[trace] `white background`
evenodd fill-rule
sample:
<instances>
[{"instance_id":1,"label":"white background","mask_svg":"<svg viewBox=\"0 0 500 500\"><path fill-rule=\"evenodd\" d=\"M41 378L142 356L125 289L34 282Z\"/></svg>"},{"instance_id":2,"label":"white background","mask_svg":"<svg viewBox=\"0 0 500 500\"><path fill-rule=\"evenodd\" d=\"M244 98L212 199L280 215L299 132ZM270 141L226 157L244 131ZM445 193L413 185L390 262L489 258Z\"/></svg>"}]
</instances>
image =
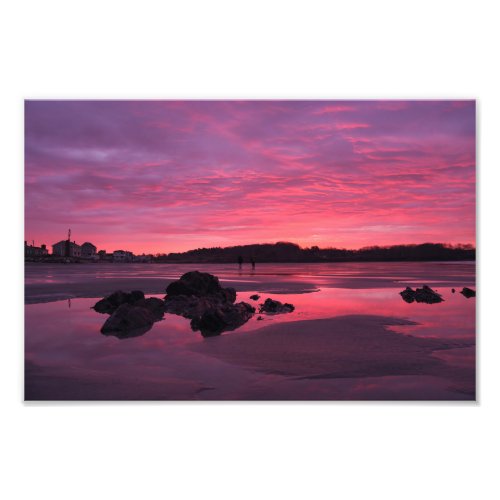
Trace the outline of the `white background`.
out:
<instances>
[{"instance_id":1,"label":"white background","mask_svg":"<svg viewBox=\"0 0 500 500\"><path fill-rule=\"evenodd\" d=\"M2 322L0 352L1 387L0 492L5 499L209 499L366 499L499 499L499 328L495 313L498 308L498 196L499 140L499 17L492 1L400 1L202 1L13 1L0 3L1 94L0 121L2 184ZM22 399L23 327L23 98L89 98L478 98L478 151L480 283L479 314L479 402L474 404L294 403L23 404Z\"/></svg>"}]
</instances>

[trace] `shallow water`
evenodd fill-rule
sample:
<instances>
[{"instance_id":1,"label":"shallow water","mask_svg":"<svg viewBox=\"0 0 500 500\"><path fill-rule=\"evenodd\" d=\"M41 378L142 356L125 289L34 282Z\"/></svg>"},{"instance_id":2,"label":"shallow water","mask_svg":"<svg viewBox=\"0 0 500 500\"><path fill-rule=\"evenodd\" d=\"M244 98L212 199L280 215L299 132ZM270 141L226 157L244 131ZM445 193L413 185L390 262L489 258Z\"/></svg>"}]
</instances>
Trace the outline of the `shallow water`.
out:
<instances>
[{"instance_id":1,"label":"shallow water","mask_svg":"<svg viewBox=\"0 0 500 500\"><path fill-rule=\"evenodd\" d=\"M25 355L26 359L26 400L128 399L137 400L166 399L269 400L322 399L458 400L475 398L474 385L475 347L435 351L433 355L451 367L457 367L457 380L425 375L394 376L308 380L257 371L201 354L192 349L194 344L208 341L190 329L189 320L168 314L149 331L140 337L121 339L101 335L100 328L107 317L89 309L102 294L90 298L73 298L26 305ZM351 264L313 264L305 266L296 264L260 265L258 271L240 271L233 266L105 265L88 266L76 265L28 266L26 274L27 295L32 285L58 284L58 295L83 282L100 284L110 281L135 278L141 285L148 279L172 280L193 267L218 275L224 283L239 289L237 300L257 304L248 297L257 291L261 296L260 302L269 297L294 304L296 308L292 314L255 316L235 332L227 332L222 335L248 334L272 324L354 315L395 317L415 324L386 327L403 335L475 341L475 298L467 299L457 292L463 286L474 286L475 263L393 263ZM407 284L420 285L425 283L438 290L446 301L439 304L406 304L398 294ZM50 300L55 289L49 287L47 293Z\"/></svg>"}]
</instances>

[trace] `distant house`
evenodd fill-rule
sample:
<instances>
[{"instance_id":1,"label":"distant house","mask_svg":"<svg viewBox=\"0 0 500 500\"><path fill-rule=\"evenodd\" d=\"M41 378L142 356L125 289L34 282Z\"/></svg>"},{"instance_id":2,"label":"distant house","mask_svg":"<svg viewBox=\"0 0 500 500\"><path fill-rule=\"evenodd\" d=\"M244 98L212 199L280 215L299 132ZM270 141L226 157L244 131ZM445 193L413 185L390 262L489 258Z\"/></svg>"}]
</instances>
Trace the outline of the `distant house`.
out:
<instances>
[{"instance_id":1,"label":"distant house","mask_svg":"<svg viewBox=\"0 0 500 500\"><path fill-rule=\"evenodd\" d=\"M26 240L24 243L25 257L31 257L48 255L48 251L45 244L43 244L39 247L37 247L33 245L28 245Z\"/></svg>"},{"instance_id":2,"label":"distant house","mask_svg":"<svg viewBox=\"0 0 500 500\"><path fill-rule=\"evenodd\" d=\"M64 240L52 245L52 254L55 255L65 257L63 256L76 257L81 257L82 253L82 249L80 245L78 245L74 242L72 242L65 240ZM68 250L68 256L67 253L67 248Z\"/></svg>"},{"instance_id":3,"label":"distant house","mask_svg":"<svg viewBox=\"0 0 500 500\"><path fill-rule=\"evenodd\" d=\"M113 260L113 254L111 253L107 253L106 250L100 250L97 254L99 258L100 261L107 262L112 262Z\"/></svg>"},{"instance_id":4,"label":"distant house","mask_svg":"<svg viewBox=\"0 0 500 500\"><path fill-rule=\"evenodd\" d=\"M133 262L146 263L148 263L152 262L153 258L154 257L150 254L147 254L147 255L143 253L142 255L134 255L133 258Z\"/></svg>"},{"instance_id":5,"label":"distant house","mask_svg":"<svg viewBox=\"0 0 500 500\"><path fill-rule=\"evenodd\" d=\"M132 252L121 250L115 250L113 253L113 261L116 262L130 262L133 260L134 256Z\"/></svg>"},{"instance_id":6,"label":"distant house","mask_svg":"<svg viewBox=\"0 0 500 500\"><path fill-rule=\"evenodd\" d=\"M96 257L97 247L91 243L90 242L86 242L81 245L81 254L82 258L88 259L92 259Z\"/></svg>"}]
</instances>

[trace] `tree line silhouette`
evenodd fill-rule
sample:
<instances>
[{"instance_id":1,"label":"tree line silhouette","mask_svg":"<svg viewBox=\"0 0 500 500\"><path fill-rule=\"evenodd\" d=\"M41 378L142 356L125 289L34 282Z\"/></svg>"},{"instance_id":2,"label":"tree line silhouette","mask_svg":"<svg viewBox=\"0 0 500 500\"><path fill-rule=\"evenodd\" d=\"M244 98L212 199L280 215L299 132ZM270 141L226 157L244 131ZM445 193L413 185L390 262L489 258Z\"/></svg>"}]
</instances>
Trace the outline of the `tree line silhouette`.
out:
<instances>
[{"instance_id":1,"label":"tree line silhouette","mask_svg":"<svg viewBox=\"0 0 500 500\"><path fill-rule=\"evenodd\" d=\"M257 263L270 262L345 262L368 261L438 261L475 260L476 249L471 245L451 245L439 243L430 243L406 245L380 246L370 246L355 250L336 248L320 248L316 246L302 248L296 244L288 242L279 242L274 244L257 244L226 247L199 248L179 253L157 254L154 260L158 262L197 263L226 263L237 262L240 256L248 264L253 258Z\"/></svg>"}]
</instances>

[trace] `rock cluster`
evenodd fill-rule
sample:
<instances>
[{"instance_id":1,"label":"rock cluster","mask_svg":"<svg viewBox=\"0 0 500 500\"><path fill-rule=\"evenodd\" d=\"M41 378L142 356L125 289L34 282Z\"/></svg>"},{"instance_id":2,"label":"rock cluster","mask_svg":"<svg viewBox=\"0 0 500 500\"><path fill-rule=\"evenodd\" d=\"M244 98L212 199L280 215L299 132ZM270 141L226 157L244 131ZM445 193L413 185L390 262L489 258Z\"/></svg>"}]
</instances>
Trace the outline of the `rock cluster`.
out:
<instances>
[{"instance_id":1,"label":"rock cluster","mask_svg":"<svg viewBox=\"0 0 500 500\"><path fill-rule=\"evenodd\" d=\"M157 298L145 298L143 291L122 292L117 291L97 302L92 308L97 312L110 315L102 327L101 332L105 335L113 335L119 338L128 338L142 335L150 329L155 322L162 319L165 312L182 316L189 319L192 330L201 332L204 337L219 335L223 332L233 330L243 325L255 314L256 308L245 302L236 303L236 290L232 288L223 288L216 276L192 270L167 286L164 300ZM294 311L294 305L268 299L260 306L260 313L273 314L288 313ZM253 300L257 300L261 297L256 294L249 297ZM260 315L259 320L263 319Z\"/></svg>"},{"instance_id":2,"label":"rock cluster","mask_svg":"<svg viewBox=\"0 0 500 500\"><path fill-rule=\"evenodd\" d=\"M414 290L410 287L408 287L400 293L403 299L408 303L418 302L419 303L425 303L429 304L442 302L444 300L441 295L436 292L426 285L421 288L417 288Z\"/></svg>"},{"instance_id":3,"label":"rock cluster","mask_svg":"<svg viewBox=\"0 0 500 500\"><path fill-rule=\"evenodd\" d=\"M176 314L191 319L191 328L195 331L200 331L204 337L219 335L223 332L233 330L239 327L249 320L255 312L255 308L248 303L242 302L235 304L236 292L234 288L222 288L217 277L207 273L193 271L185 274L178 280L169 284L166 290L165 305L166 312Z\"/></svg>"}]
</instances>

